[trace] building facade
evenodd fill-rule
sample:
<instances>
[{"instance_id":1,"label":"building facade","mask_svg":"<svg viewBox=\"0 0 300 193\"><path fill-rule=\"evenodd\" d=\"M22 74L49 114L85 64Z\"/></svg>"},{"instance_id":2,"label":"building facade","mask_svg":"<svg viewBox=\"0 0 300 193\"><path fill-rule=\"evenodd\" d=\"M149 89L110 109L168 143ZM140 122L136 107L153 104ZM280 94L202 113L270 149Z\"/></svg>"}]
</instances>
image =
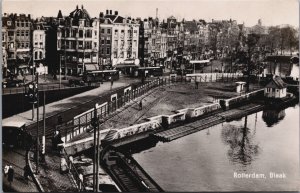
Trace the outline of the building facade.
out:
<instances>
[{"instance_id":1,"label":"building facade","mask_svg":"<svg viewBox=\"0 0 300 193\"><path fill-rule=\"evenodd\" d=\"M133 60L138 59L138 55L139 35L139 23L135 20L130 18L126 18L119 16L116 11L113 15L111 9L109 13L105 15L105 18L110 19L113 25L112 28L111 50L111 54L112 66L123 63L128 59Z\"/></svg>"},{"instance_id":2,"label":"building facade","mask_svg":"<svg viewBox=\"0 0 300 193\"><path fill-rule=\"evenodd\" d=\"M77 6L75 10L70 13L68 17L64 17L58 18L59 24L57 31L57 49L60 55L61 61L61 68L64 73L68 75L73 75L82 74L84 71L92 69L99 69L98 63L99 64L98 58L99 54L99 27L100 23L99 19L95 18L91 18L86 10L85 10L82 5L81 9Z\"/></svg>"}]
</instances>

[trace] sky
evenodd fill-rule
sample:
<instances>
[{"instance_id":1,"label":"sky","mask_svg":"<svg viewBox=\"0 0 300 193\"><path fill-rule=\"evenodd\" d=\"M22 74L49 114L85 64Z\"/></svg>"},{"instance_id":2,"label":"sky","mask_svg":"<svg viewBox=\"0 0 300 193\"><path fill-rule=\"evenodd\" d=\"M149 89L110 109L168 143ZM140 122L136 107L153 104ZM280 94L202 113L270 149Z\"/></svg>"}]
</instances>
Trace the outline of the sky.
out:
<instances>
[{"instance_id":1,"label":"sky","mask_svg":"<svg viewBox=\"0 0 300 193\"><path fill-rule=\"evenodd\" d=\"M209 21L213 19L235 19L239 23L245 23L246 26L253 26L261 19L263 25L270 26L285 24L289 24L298 27L299 25L299 4L298 0L179 0L96 0L61 0L2 0L2 13L21 13L30 14L34 17L47 16L57 16L58 10L61 10L63 15L67 15L76 8L76 5L82 6L87 10L91 17L98 17L100 12L104 12L108 9L113 11L118 11L120 16L142 17L140 18L155 17L156 15L156 7L158 10L158 16L160 20L165 19L172 15L179 19L181 21L183 17L185 20L202 19Z\"/></svg>"}]
</instances>

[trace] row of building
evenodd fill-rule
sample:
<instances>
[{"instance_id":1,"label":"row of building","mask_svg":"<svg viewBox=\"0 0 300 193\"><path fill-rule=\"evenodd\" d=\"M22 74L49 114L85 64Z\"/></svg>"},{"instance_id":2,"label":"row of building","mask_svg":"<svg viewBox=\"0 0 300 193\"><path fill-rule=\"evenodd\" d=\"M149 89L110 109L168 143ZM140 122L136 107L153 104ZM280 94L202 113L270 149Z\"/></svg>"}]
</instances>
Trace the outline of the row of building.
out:
<instances>
[{"instance_id":1,"label":"row of building","mask_svg":"<svg viewBox=\"0 0 300 193\"><path fill-rule=\"evenodd\" d=\"M171 16L165 21L159 21L158 17L153 18L151 17L144 19L119 16L118 11L106 10L106 13L100 12L98 17L92 18L82 5L80 9L78 6L68 16L64 16L60 10L57 17L44 17L33 19L30 15L20 14L4 14L2 18L2 36L3 64L4 76L9 72L16 74L19 73L30 73L35 70L40 69L44 69L44 73L52 73L57 74L59 69L64 73L72 75L82 74L86 70L106 69L118 66L124 66L137 65L146 66L170 63L173 61L179 61L204 58L210 53L222 50L230 44L227 42L221 45L222 40L232 36L238 43L241 33L245 34L252 33L254 29L259 33L267 33L267 29L260 22L252 28L247 28L243 24L239 25L235 20L224 20L220 21L214 20L207 22L203 20L195 21L178 21L175 17Z\"/></svg>"}]
</instances>

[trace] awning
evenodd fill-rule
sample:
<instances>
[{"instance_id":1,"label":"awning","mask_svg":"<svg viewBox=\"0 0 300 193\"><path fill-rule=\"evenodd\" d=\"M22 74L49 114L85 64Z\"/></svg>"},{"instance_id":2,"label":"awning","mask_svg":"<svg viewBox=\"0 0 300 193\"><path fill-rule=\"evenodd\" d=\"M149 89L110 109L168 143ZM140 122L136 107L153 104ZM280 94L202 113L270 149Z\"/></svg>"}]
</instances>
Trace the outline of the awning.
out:
<instances>
[{"instance_id":1,"label":"awning","mask_svg":"<svg viewBox=\"0 0 300 193\"><path fill-rule=\"evenodd\" d=\"M85 70L88 71L99 70L99 68L97 64L85 64Z\"/></svg>"},{"instance_id":2,"label":"awning","mask_svg":"<svg viewBox=\"0 0 300 193\"><path fill-rule=\"evenodd\" d=\"M196 63L200 64L207 63L211 61L209 60L194 60L189 62L192 64L198 64Z\"/></svg>"},{"instance_id":3,"label":"awning","mask_svg":"<svg viewBox=\"0 0 300 193\"><path fill-rule=\"evenodd\" d=\"M118 68L123 68L136 67L140 67L138 65L130 64L118 64L113 67Z\"/></svg>"},{"instance_id":4,"label":"awning","mask_svg":"<svg viewBox=\"0 0 300 193\"><path fill-rule=\"evenodd\" d=\"M24 59L22 54L17 54L18 59L24 60L22 59Z\"/></svg>"}]
</instances>

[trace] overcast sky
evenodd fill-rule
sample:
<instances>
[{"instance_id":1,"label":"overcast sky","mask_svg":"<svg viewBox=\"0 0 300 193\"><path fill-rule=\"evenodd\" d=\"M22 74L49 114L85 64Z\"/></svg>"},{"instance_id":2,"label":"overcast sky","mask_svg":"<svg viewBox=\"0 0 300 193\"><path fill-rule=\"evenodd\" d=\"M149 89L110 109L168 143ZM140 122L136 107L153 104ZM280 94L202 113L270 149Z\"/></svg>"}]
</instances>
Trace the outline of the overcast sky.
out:
<instances>
[{"instance_id":1,"label":"overcast sky","mask_svg":"<svg viewBox=\"0 0 300 193\"><path fill-rule=\"evenodd\" d=\"M20 13L31 14L35 17L46 16L57 16L58 10L62 10L63 15L67 15L74 10L77 4L81 7L82 4L92 17L98 17L100 12L105 12L106 9L115 10L119 11L119 15L145 18L149 16L155 17L156 13L156 8L158 8L158 17L161 19L165 19L172 15L181 20L184 18L187 20L198 19L204 19L207 21L211 21L211 19L235 19L240 23L245 22L246 26L252 26L257 24L258 19L262 19L263 25L272 25L289 24L299 27L299 4L298 0L180 0L182 1L174 0L102 0L84 0L80 1L74 0L66 0L62 1L54 0L3 0L3 8L2 13Z\"/></svg>"}]
</instances>

